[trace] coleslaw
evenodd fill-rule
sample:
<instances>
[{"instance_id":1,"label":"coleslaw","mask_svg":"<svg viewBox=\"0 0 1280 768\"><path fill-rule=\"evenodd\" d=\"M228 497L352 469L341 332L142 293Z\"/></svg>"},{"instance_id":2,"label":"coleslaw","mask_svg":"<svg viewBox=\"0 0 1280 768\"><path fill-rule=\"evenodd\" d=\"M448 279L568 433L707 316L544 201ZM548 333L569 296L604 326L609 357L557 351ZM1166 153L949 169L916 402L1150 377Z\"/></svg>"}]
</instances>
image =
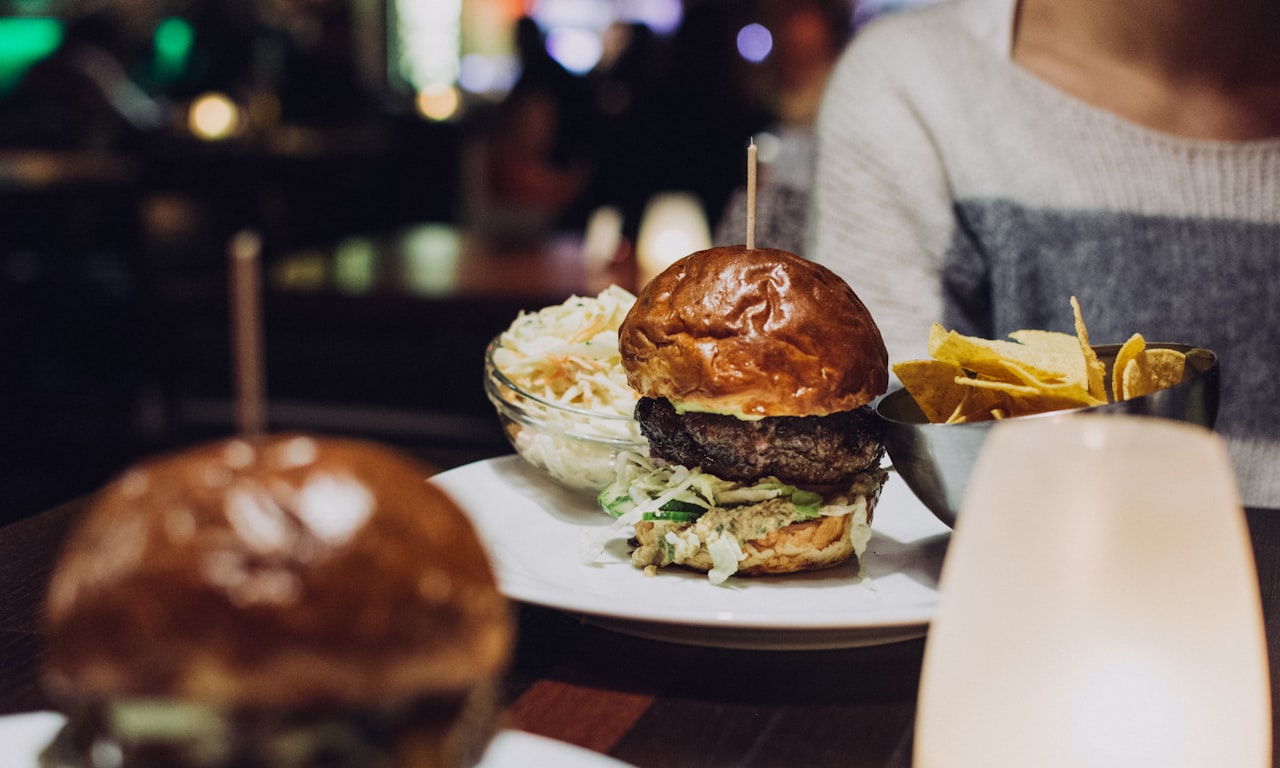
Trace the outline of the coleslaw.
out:
<instances>
[{"instance_id":1,"label":"coleslaw","mask_svg":"<svg viewBox=\"0 0 1280 768\"><path fill-rule=\"evenodd\" d=\"M637 298L628 291L614 284L594 297L572 296L563 303L532 312L522 312L491 346L491 362L501 377L489 376L490 397L509 426L508 434L520 455L567 485L595 492L614 479L613 459L619 449L643 450L647 445L632 414L639 395L628 386L618 347L618 328Z\"/></svg>"},{"instance_id":2,"label":"coleslaw","mask_svg":"<svg viewBox=\"0 0 1280 768\"><path fill-rule=\"evenodd\" d=\"M501 348L495 351L494 360L499 369L521 390L553 404L630 417L638 396L627 384L618 348L618 328L635 301L635 295L615 285L604 290L595 298L572 296L562 304L544 308L536 312L522 312L508 329L500 336Z\"/></svg>"}]
</instances>

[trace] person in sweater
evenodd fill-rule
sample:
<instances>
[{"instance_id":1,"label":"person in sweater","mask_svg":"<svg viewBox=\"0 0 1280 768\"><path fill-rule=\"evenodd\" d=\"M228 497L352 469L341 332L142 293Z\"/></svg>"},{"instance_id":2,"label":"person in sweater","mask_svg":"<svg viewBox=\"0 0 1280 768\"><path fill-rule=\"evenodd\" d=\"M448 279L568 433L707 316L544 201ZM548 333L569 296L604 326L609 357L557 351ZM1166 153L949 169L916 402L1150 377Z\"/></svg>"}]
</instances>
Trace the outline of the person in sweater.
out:
<instances>
[{"instance_id":1,"label":"person in sweater","mask_svg":"<svg viewBox=\"0 0 1280 768\"><path fill-rule=\"evenodd\" d=\"M1128 0L948 0L884 17L861 30L832 74L818 119L816 172L806 238L806 255L848 279L878 321L893 362L926 356L927 331L932 321L968 334L1000 339L1018 327L1072 331L1071 295L1079 297L1093 343L1121 342L1136 331L1151 341L1178 341L1210 347L1220 355L1223 378L1218 430L1226 437L1246 504L1280 507L1280 45L1280 6L1268 0Z\"/></svg>"}]
</instances>

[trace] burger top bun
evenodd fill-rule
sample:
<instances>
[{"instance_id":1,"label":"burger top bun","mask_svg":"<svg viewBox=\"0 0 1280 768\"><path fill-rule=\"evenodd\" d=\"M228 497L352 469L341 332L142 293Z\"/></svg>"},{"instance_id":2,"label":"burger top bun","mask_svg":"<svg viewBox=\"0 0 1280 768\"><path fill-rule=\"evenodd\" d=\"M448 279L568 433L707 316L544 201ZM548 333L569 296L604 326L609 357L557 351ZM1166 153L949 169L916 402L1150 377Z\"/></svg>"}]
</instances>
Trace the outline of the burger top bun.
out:
<instances>
[{"instance_id":1,"label":"burger top bun","mask_svg":"<svg viewBox=\"0 0 1280 768\"><path fill-rule=\"evenodd\" d=\"M89 702L135 697L176 698L225 708L384 707L418 698L460 695L504 672L514 645L513 617L474 530L452 500L426 481L433 469L390 449L359 441L291 435L221 441L136 465L101 490L72 534L53 573L46 604L47 637L43 681L55 701Z\"/></svg>"},{"instance_id":2,"label":"burger top bun","mask_svg":"<svg viewBox=\"0 0 1280 768\"><path fill-rule=\"evenodd\" d=\"M878 326L850 286L825 267L782 250L733 246L698 251L674 263L645 286L619 329L619 347L630 385L643 396L667 398L679 409L729 414L744 418L823 415L862 407L887 389L887 353Z\"/></svg>"}]
</instances>

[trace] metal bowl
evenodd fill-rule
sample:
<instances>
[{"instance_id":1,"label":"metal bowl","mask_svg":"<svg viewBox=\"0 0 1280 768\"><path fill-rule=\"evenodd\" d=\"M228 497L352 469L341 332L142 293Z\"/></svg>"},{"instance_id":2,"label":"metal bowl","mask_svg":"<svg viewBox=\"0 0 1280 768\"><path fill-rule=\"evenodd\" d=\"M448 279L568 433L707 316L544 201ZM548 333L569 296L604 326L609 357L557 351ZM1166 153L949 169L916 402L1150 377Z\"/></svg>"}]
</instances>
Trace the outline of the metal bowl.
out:
<instances>
[{"instance_id":1,"label":"metal bowl","mask_svg":"<svg viewBox=\"0 0 1280 768\"><path fill-rule=\"evenodd\" d=\"M951 527L955 524L973 467L989 431L1001 422L997 420L947 425L928 422L916 403L905 390L899 389L881 398L875 409L882 426L884 443L895 471L912 491L941 521ZM1018 420L1069 417L1076 414L1123 414L1158 417L1193 423L1212 429L1216 421L1219 404L1219 367L1216 354L1205 348L1173 343L1148 343L1146 347L1173 349L1186 353L1186 366L1180 384L1142 396L1104 405L1016 417ZM1121 344L1095 346L1094 351L1106 367L1108 392L1112 365Z\"/></svg>"},{"instance_id":2,"label":"metal bowl","mask_svg":"<svg viewBox=\"0 0 1280 768\"><path fill-rule=\"evenodd\" d=\"M487 396L494 406L507 438L520 456L568 488L596 494L615 478L614 461L620 451L648 453L648 443L640 433L638 424L632 416L570 407L551 402L522 389L503 373L494 362L494 352L501 347L500 337L491 342L486 350L484 383Z\"/></svg>"}]
</instances>

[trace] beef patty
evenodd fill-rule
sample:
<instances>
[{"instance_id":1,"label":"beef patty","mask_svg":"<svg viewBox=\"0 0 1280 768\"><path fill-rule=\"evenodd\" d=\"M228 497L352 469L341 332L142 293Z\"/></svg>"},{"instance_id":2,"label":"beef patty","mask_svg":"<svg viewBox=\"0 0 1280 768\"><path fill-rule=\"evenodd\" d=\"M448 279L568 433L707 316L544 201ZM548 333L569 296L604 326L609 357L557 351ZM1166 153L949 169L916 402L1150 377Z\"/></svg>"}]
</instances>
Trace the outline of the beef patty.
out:
<instances>
[{"instance_id":1,"label":"beef patty","mask_svg":"<svg viewBox=\"0 0 1280 768\"><path fill-rule=\"evenodd\" d=\"M829 485L849 482L856 474L879 466L884 452L877 423L868 406L824 416L791 417L783 416L746 420L726 415L695 412L679 414L666 398L645 398L638 402L634 413L655 457L690 467L694 467L728 480L748 481L772 475L787 483L807 485Z\"/></svg>"}]
</instances>

